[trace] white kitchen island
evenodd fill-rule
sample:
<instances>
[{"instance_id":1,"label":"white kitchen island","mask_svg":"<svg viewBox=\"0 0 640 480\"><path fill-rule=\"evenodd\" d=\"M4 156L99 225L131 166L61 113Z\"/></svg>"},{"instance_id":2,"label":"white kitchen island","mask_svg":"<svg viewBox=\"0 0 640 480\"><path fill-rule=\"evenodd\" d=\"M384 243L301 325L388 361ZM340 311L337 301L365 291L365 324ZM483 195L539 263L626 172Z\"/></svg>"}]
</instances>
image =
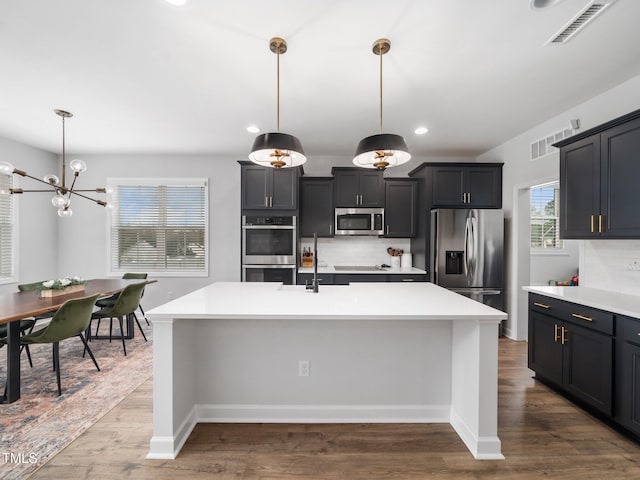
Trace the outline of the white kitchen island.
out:
<instances>
[{"instance_id":1,"label":"white kitchen island","mask_svg":"<svg viewBox=\"0 0 640 480\"><path fill-rule=\"evenodd\" d=\"M197 422L369 423L374 422L413 423L450 423L476 459L502 459L500 440L497 435L497 390L498 326L506 314L430 283L358 283L347 286L321 286L319 293L306 292L304 286L286 286L276 283L215 283L147 312L153 323L154 355L153 433L147 458L168 459L175 458ZM308 361L308 372L300 364Z\"/></svg>"}]
</instances>

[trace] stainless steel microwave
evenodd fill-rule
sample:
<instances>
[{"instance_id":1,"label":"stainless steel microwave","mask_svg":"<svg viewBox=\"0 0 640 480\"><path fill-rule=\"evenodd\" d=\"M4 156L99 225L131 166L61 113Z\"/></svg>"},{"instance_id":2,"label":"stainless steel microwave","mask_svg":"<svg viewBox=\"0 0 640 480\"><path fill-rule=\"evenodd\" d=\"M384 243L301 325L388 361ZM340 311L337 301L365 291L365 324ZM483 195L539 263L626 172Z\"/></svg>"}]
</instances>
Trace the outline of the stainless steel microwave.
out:
<instances>
[{"instance_id":1,"label":"stainless steel microwave","mask_svg":"<svg viewBox=\"0 0 640 480\"><path fill-rule=\"evenodd\" d=\"M384 208L335 208L335 235L384 235Z\"/></svg>"}]
</instances>

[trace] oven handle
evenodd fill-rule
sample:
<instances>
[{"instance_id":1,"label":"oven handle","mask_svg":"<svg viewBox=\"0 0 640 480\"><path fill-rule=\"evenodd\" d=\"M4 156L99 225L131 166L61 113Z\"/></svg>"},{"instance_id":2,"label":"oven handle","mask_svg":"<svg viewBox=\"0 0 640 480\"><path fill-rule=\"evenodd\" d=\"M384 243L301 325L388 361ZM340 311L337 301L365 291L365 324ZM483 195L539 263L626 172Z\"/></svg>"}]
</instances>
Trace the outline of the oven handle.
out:
<instances>
[{"instance_id":1,"label":"oven handle","mask_svg":"<svg viewBox=\"0 0 640 480\"><path fill-rule=\"evenodd\" d=\"M267 268L271 269L275 268L290 269L295 269L297 265L293 264L255 264L247 265L246 264L242 265L243 270L244 269L255 268L259 268L263 269Z\"/></svg>"},{"instance_id":2,"label":"oven handle","mask_svg":"<svg viewBox=\"0 0 640 480\"><path fill-rule=\"evenodd\" d=\"M255 225L257 226L251 225L244 225L243 224L242 229L253 229L260 230L264 229L271 230L293 230L297 228L294 226L283 226Z\"/></svg>"}]
</instances>

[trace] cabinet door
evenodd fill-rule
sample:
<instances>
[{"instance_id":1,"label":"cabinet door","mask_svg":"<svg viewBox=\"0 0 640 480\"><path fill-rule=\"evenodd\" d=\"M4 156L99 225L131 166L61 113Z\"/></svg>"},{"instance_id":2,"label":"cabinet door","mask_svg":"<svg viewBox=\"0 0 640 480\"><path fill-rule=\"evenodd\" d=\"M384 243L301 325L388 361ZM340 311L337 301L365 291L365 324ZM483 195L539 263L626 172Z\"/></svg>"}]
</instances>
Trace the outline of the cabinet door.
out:
<instances>
[{"instance_id":1,"label":"cabinet door","mask_svg":"<svg viewBox=\"0 0 640 480\"><path fill-rule=\"evenodd\" d=\"M528 352L528 367L539 375L545 379L554 383L560 387L562 384L562 371L563 351L560 339L562 325L562 321L530 310L529 315Z\"/></svg>"},{"instance_id":2,"label":"cabinet door","mask_svg":"<svg viewBox=\"0 0 640 480\"><path fill-rule=\"evenodd\" d=\"M416 235L417 209L418 182L410 180L404 180L387 179L385 183L385 236L390 237L412 237Z\"/></svg>"},{"instance_id":3,"label":"cabinet door","mask_svg":"<svg viewBox=\"0 0 640 480\"><path fill-rule=\"evenodd\" d=\"M268 169L271 176L271 183L269 207L273 209L288 210L294 210L297 208L298 188L298 168L286 168L284 169Z\"/></svg>"},{"instance_id":4,"label":"cabinet door","mask_svg":"<svg viewBox=\"0 0 640 480\"><path fill-rule=\"evenodd\" d=\"M474 208L502 208L502 169L497 167L471 167L466 169L465 175L466 191L468 195L467 203Z\"/></svg>"},{"instance_id":5,"label":"cabinet door","mask_svg":"<svg viewBox=\"0 0 640 480\"><path fill-rule=\"evenodd\" d=\"M564 326L566 339L563 351L563 386L565 390L600 411L610 416L612 412L613 340L611 336L607 335L566 322Z\"/></svg>"},{"instance_id":6,"label":"cabinet door","mask_svg":"<svg viewBox=\"0 0 640 480\"><path fill-rule=\"evenodd\" d=\"M439 167L433 167L433 176L432 180L433 184L433 196L432 207L438 207L465 206L463 194L465 193L464 186L464 170L459 167L448 166Z\"/></svg>"},{"instance_id":7,"label":"cabinet door","mask_svg":"<svg viewBox=\"0 0 640 480\"><path fill-rule=\"evenodd\" d=\"M619 402L620 408L616 419L627 428L640 436L640 345L633 344L628 342L623 342L621 346L621 353L620 358L622 364L616 367L620 369L620 382L615 391L619 397Z\"/></svg>"},{"instance_id":8,"label":"cabinet door","mask_svg":"<svg viewBox=\"0 0 640 480\"><path fill-rule=\"evenodd\" d=\"M387 274L387 282L426 282L427 278L426 274Z\"/></svg>"},{"instance_id":9,"label":"cabinet door","mask_svg":"<svg viewBox=\"0 0 640 480\"><path fill-rule=\"evenodd\" d=\"M385 207L385 197L384 180L382 172L374 170L372 171L364 170L359 173L360 206L372 208L375 207Z\"/></svg>"},{"instance_id":10,"label":"cabinet door","mask_svg":"<svg viewBox=\"0 0 640 480\"><path fill-rule=\"evenodd\" d=\"M269 169L258 165L252 166L245 166L243 165L241 169L241 190L242 194L241 209L264 209L268 208L268 195L269 197L267 177Z\"/></svg>"},{"instance_id":11,"label":"cabinet door","mask_svg":"<svg viewBox=\"0 0 640 480\"><path fill-rule=\"evenodd\" d=\"M312 237L314 233L318 233L318 237L329 237L333 236L334 211L333 204L333 179L306 179L302 178L300 182L301 188L300 223L300 235L303 237Z\"/></svg>"},{"instance_id":12,"label":"cabinet door","mask_svg":"<svg viewBox=\"0 0 640 480\"><path fill-rule=\"evenodd\" d=\"M360 193L359 188L359 176L357 171L340 171L335 173L334 179L335 183L335 207L354 207L359 206L359 197Z\"/></svg>"},{"instance_id":13,"label":"cabinet door","mask_svg":"<svg viewBox=\"0 0 640 480\"><path fill-rule=\"evenodd\" d=\"M600 135L593 135L562 148L560 152L560 238L593 238L598 236L598 216L600 212Z\"/></svg>"},{"instance_id":14,"label":"cabinet door","mask_svg":"<svg viewBox=\"0 0 640 480\"><path fill-rule=\"evenodd\" d=\"M640 209L638 205L640 201L640 193L638 187L638 179L640 179L640 118L601 133L601 212L604 222L604 228L601 236L615 238L640 238Z\"/></svg>"}]
</instances>

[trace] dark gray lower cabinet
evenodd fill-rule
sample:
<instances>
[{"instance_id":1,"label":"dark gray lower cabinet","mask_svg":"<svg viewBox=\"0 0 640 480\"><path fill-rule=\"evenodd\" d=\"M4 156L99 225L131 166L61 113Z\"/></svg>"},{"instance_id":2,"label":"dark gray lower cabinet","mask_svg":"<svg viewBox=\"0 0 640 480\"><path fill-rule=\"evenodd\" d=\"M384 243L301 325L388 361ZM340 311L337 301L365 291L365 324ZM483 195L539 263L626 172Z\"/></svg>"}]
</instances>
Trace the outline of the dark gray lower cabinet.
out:
<instances>
[{"instance_id":1,"label":"dark gray lower cabinet","mask_svg":"<svg viewBox=\"0 0 640 480\"><path fill-rule=\"evenodd\" d=\"M572 303L533 294L529 295L529 368L536 372L536 377L551 383L566 393L608 416L612 415L612 408L614 320L611 313Z\"/></svg>"},{"instance_id":2,"label":"dark gray lower cabinet","mask_svg":"<svg viewBox=\"0 0 640 480\"><path fill-rule=\"evenodd\" d=\"M618 316L618 333L616 345L617 357L615 394L616 398L616 411L615 420L636 435L640 436L640 319Z\"/></svg>"}]
</instances>

